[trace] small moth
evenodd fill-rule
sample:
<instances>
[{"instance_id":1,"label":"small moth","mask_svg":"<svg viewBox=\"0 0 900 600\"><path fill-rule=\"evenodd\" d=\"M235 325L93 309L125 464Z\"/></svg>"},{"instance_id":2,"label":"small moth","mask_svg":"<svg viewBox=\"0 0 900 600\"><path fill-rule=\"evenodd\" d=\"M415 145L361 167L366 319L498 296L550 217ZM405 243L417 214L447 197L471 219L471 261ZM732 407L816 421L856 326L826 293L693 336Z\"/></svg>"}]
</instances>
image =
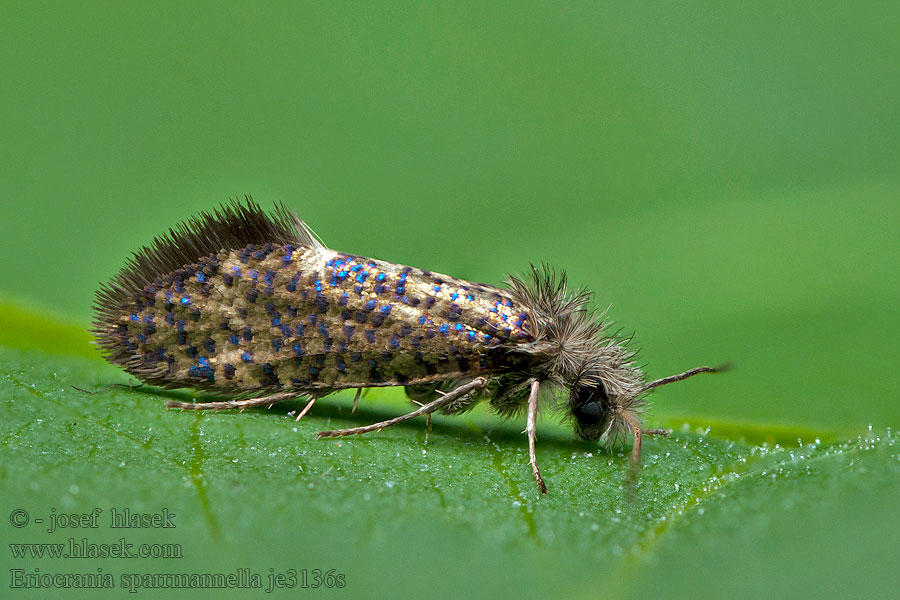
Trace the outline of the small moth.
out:
<instances>
[{"instance_id":1,"label":"small moth","mask_svg":"<svg viewBox=\"0 0 900 600\"><path fill-rule=\"evenodd\" d=\"M536 461L535 426L539 400L559 402L578 437L613 444L631 433L633 465L639 462L642 434L667 434L666 430L642 430L640 418L650 389L718 368L701 367L647 383L623 340L607 332L607 321L589 308L590 293L567 290L565 274L534 267L526 278L510 277L506 288L480 284L429 271L327 249L305 224L281 204L267 214L250 197L191 218L136 252L119 272L96 292L93 334L106 359L146 383L167 388L191 387L227 395L231 400L198 403L170 402L166 406L187 409L243 409L305 396L309 401L296 419L302 418L319 398L343 389L357 389L354 409L362 388L401 386L420 407L402 416L367 426L317 433L317 438L363 434L437 411L458 415L484 400L501 416L525 413L530 466L541 493L547 491Z\"/></svg>"}]
</instances>

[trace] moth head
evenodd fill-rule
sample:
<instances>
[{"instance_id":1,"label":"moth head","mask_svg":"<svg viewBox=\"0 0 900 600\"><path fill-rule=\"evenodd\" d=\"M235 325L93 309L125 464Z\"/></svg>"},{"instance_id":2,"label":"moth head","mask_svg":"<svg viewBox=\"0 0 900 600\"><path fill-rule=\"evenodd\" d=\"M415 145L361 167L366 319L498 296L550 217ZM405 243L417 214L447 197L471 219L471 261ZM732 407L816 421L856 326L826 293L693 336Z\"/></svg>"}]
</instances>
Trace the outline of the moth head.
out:
<instances>
[{"instance_id":1,"label":"moth head","mask_svg":"<svg viewBox=\"0 0 900 600\"><path fill-rule=\"evenodd\" d=\"M612 380L606 380L596 371L586 371L572 384L568 405L572 416L576 434L585 440L596 441L605 436L606 443L614 443L628 434L633 435L632 462L636 464L640 461L641 442L642 434L659 434L668 435L667 430L651 429L642 429L639 415L644 405L644 396L654 388L688 378L701 373L715 373L727 369L727 364L719 367L698 367L679 374L645 383L635 387L618 385Z\"/></svg>"},{"instance_id":2,"label":"moth head","mask_svg":"<svg viewBox=\"0 0 900 600\"><path fill-rule=\"evenodd\" d=\"M624 432L623 427L626 422L623 416L625 411L634 403L634 399L621 394L610 393L603 380L591 377L583 377L572 387L568 403L576 434L584 440L596 441L606 434L608 440L613 440Z\"/></svg>"}]
</instances>

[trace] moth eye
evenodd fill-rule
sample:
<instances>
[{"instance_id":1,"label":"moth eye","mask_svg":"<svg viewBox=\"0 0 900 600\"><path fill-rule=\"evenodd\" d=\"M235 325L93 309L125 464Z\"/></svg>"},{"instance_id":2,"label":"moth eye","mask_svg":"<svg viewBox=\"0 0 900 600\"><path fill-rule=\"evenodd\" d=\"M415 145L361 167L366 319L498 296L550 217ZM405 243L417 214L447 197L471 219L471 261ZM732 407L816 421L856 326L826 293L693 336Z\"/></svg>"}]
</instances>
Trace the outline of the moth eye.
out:
<instances>
[{"instance_id":1,"label":"moth eye","mask_svg":"<svg viewBox=\"0 0 900 600\"><path fill-rule=\"evenodd\" d=\"M574 389L569 402L570 409L574 418L576 433L585 440L595 440L602 436L611 415L608 395L602 382L598 382L595 386L579 386Z\"/></svg>"},{"instance_id":2,"label":"moth eye","mask_svg":"<svg viewBox=\"0 0 900 600\"><path fill-rule=\"evenodd\" d=\"M584 427L599 424L604 420L604 411L600 402L596 401L591 401L587 403L573 408L573 413L580 425Z\"/></svg>"}]
</instances>

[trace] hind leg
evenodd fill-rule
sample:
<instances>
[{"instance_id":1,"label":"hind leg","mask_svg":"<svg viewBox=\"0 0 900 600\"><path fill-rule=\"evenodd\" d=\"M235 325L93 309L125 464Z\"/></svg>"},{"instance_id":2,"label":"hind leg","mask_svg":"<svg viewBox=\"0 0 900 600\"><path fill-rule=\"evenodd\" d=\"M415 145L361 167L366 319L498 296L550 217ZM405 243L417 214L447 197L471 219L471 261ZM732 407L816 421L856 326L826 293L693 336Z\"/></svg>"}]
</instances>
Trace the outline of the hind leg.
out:
<instances>
[{"instance_id":1,"label":"hind leg","mask_svg":"<svg viewBox=\"0 0 900 600\"><path fill-rule=\"evenodd\" d=\"M295 392L283 392L268 396L249 399L217 401L218 402L202 402L198 403L192 402L171 401L166 404L166 408L175 408L195 410L207 410L238 409L242 411L247 408L258 406L265 406L270 407L278 402L295 398L306 394Z\"/></svg>"}]
</instances>

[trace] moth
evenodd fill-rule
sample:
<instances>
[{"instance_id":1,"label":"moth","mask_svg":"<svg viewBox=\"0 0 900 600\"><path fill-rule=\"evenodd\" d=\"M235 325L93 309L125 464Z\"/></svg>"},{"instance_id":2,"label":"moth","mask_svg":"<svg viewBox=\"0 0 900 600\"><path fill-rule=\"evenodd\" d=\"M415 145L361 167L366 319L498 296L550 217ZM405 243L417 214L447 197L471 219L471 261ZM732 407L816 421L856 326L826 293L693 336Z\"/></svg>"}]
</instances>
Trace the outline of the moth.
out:
<instances>
[{"instance_id":1,"label":"moth","mask_svg":"<svg viewBox=\"0 0 900 600\"><path fill-rule=\"evenodd\" d=\"M548 492L536 461L535 428L539 402L560 405L578 437L614 445L631 433L633 465L639 462L642 436L667 431L642 429L641 418L649 391L659 386L719 369L703 366L647 383L624 340L608 332L608 322L590 307L590 292L567 290L565 273L535 266L526 277L510 277L505 288L477 283L426 270L328 249L284 204L267 213L249 197L190 218L135 252L120 271L96 292L92 333L105 358L147 384L168 388L190 387L229 396L227 400L212 402L168 402L167 407L187 409L242 409L302 397L309 399L297 419L302 418L319 398L344 389L356 389L355 407L363 388L401 386L420 407L396 418L365 426L317 433L317 438L364 434L430 413L459 414L484 401L501 417L525 413L530 466L541 493Z\"/></svg>"}]
</instances>

